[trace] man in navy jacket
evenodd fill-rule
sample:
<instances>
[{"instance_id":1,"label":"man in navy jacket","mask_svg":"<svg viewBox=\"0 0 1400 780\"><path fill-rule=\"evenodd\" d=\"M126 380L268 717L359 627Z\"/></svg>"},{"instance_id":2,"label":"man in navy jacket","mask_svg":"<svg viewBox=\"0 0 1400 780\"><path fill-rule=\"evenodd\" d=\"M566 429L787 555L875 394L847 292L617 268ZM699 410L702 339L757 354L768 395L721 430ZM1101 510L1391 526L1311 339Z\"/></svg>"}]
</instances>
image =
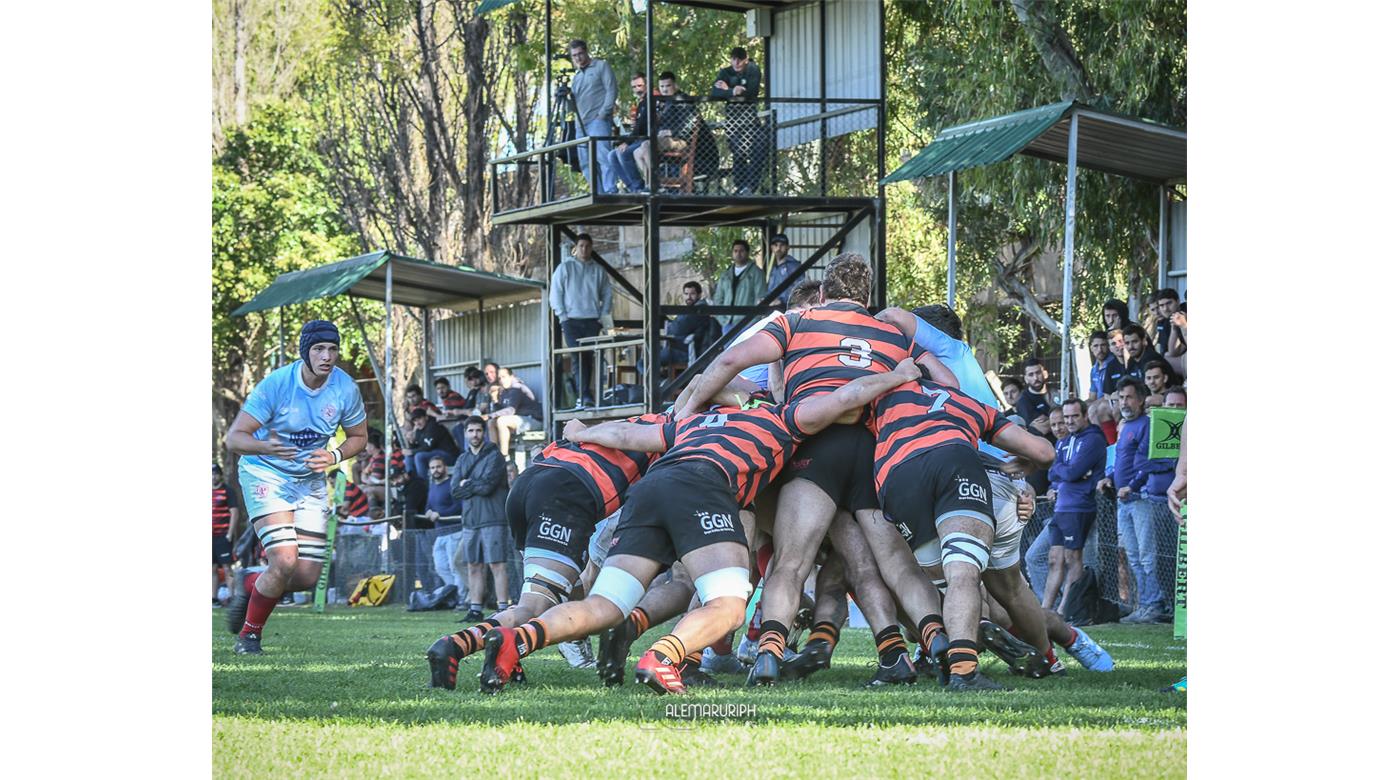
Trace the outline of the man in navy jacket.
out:
<instances>
[{"instance_id":1,"label":"man in navy jacket","mask_svg":"<svg viewBox=\"0 0 1400 780\"><path fill-rule=\"evenodd\" d=\"M1060 591L1063 584L1065 593L1082 576L1084 547L1095 516L1096 505L1094 491L1104 476L1107 445L1104 435L1098 426L1089 424L1085 402L1078 399L1069 399L1063 404L1062 415L1070 434L1056 444L1056 459L1048 474L1055 491L1055 512L1050 524L1050 570L1042 600L1043 608L1062 610Z\"/></svg>"},{"instance_id":2,"label":"man in navy jacket","mask_svg":"<svg viewBox=\"0 0 1400 780\"><path fill-rule=\"evenodd\" d=\"M1118 385L1119 405L1123 420L1120 426L1112 477L1103 481L1100 485L1117 496L1117 534L1137 589L1137 609L1127 618L1128 622L1141 622L1140 617L1149 604L1156 604L1161 595L1155 592L1156 586L1148 575L1148 567L1144 561L1142 552L1146 529L1135 528L1135 505L1141 500L1140 487L1132 487L1146 464L1146 455L1142 445L1147 440L1149 420L1145 408L1148 391L1144 383L1135 377L1125 376Z\"/></svg>"}]
</instances>

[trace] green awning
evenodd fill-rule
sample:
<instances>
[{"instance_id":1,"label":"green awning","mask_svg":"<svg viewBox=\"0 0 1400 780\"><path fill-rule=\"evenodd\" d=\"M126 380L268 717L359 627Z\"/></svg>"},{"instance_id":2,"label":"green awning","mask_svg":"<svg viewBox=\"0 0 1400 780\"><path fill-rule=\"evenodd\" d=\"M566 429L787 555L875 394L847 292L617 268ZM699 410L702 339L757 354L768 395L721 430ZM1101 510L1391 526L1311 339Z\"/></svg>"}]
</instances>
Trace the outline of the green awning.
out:
<instances>
[{"instance_id":1,"label":"green awning","mask_svg":"<svg viewBox=\"0 0 1400 780\"><path fill-rule=\"evenodd\" d=\"M1000 162L1018 153L1065 163L1071 114L1079 115L1078 166L1160 183L1182 181L1186 178L1186 131L1101 111L1070 101L1066 101L943 129L934 141L884 179L883 184L949 173Z\"/></svg>"},{"instance_id":2,"label":"green awning","mask_svg":"<svg viewBox=\"0 0 1400 780\"><path fill-rule=\"evenodd\" d=\"M512 4L518 0L483 0L478 5L475 11L477 17Z\"/></svg>"},{"instance_id":3,"label":"green awning","mask_svg":"<svg viewBox=\"0 0 1400 780\"><path fill-rule=\"evenodd\" d=\"M310 269L283 274L250 301L237 309L233 314L240 315L342 294L381 301L385 298L388 270L392 268L393 303L405 306L456 309L474 308L488 302L495 305L537 298L546 285L539 281L430 262L383 251L379 251Z\"/></svg>"}]
</instances>

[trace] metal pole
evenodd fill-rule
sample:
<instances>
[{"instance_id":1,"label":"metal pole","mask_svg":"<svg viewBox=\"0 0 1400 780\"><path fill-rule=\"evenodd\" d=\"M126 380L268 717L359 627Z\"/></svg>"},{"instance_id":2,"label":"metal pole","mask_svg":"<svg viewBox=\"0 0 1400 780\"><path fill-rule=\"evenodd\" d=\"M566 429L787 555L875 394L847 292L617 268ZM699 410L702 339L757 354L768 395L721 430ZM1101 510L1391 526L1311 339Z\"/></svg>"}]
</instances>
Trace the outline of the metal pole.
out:
<instances>
[{"instance_id":1,"label":"metal pole","mask_svg":"<svg viewBox=\"0 0 1400 780\"><path fill-rule=\"evenodd\" d=\"M948 259L947 274L947 306L952 310L955 304L956 284L956 235L957 217L956 194L956 172L948 172L948 220L947 255Z\"/></svg>"},{"instance_id":2,"label":"metal pole","mask_svg":"<svg viewBox=\"0 0 1400 780\"><path fill-rule=\"evenodd\" d=\"M432 398L429 394L432 390L432 380L430 366L430 359L432 343L431 334L431 311L427 306L421 308L423 330L422 339L422 379L421 383L424 390L425 398Z\"/></svg>"},{"instance_id":3,"label":"metal pole","mask_svg":"<svg viewBox=\"0 0 1400 780\"><path fill-rule=\"evenodd\" d=\"M363 342L365 343L368 356L382 395L388 397L385 385L386 375L379 361L373 353L372 345L368 337L364 322L353 297L350 297L351 310L354 317ZM397 422L395 418L390 412L392 407L386 404L386 421L384 429L386 441L390 439L389 431L398 432Z\"/></svg>"},{"instance_id":4,"label":"metal pole","mask_svg":"<svg viewBox=\"0 0 1400 780\"><path fill-rule=\"evenodd\" d=\"M394 424L393 403L392 308L392 257L386 263L385 304L384 388L385 415L386 453L386 477L388 473L388 463L393 451L393 444L389 432L398 428ZM407 441L400 441L401 446L407 446Z\"/></svg>"},{"instance_id":5,"label":"metal pole","mask_svg":"<svg viewBox=\"0 0 1400 780\"><path fill-rule=\"evenodd\" d=\"M1067 179L1063 265L1062 344L1060 395L1062 401L1069 396L1072 361L1071 326L1073 291L1073 271L1076 195L1078 126L1079 115L1077 110L1071 113L1067 158L1068 170Z\"/></svg>"},{"instance_id":6,"label":"metal pole","mask_svg":"<svg viewBox=\"0 0 1400 780\"><path fill-rule=\"evenodd\" d=\"M552 98L554 87L553 81L552 22L552 0L545 0L544 41L544 54L546 69L546 76L544 85L545 101L545 118L548 138L548 128L552 128L554 119ZM538 157L538 173L540 177L540 204L551 201L552 185L553 154L546 154ZM561 133L557 141L564 140Z\"/></svg>"},{"instance_id":7,"label":"metal pole","mask_svg":"<svg viewBox=\"0 0 1400 780\"><path fill-rule=\"evenodd\" d=\"M1168 226L1170 202L1166 185L1159 185L1159 231L1157 287L1158 291L1167 287L1169 262L1168 239Z\"/></svg>"},{"instance_id":8,"label":"metal pole","mask_svg":"<svg viewBox=\"0 0 1400 780\"><path fill-rule=\"evenodd\" d=\"M284 367L286 351L285 344L285 307L278 306L278 320L279 346L276 364L278 368Z\"/></svg>"},{"instance_id":9,"label":"metal pole","mask_svg":"<svg viewBox=\"0 0 1400 780\"><path fill-rule=\"evenodd\" d=\"M661 296L660 287L661 267L659 229L659 201L650 198L645 212L646 248L646 265L644 274L646 294L646 304L643 316L644 333L643 348L648 373L643 386L643 400L647 412L653 413L661 411L662 405L659 391L663 366L659 364L660 346L660 332L664 324L664 317L660 314Z\"/></svg>"},{"instance_id":10,"label":"metal pole","mask_svg":"<svg viewBox=\"0 0 1400 780\"><path fill-rule=\"evenodd\" d=\"M648 201L660 189L657 174L659 164L659 153L656 140L657 136L656 119L654 109L655 102L654 93L655 75L653 57L654 27L653 2L647 0L645 16L645 46L646 50L645 87L645 101L644 106L648 144L648 170L645 175L648 186Z\"/></svg>"},{"instance_id":11,"label":"metal pole","mask_svg":"<svg viewBox=\"0 0 1400 780\"><path fill-rule=\"evenodd\" d=\"M484 300L478 297L478 341L477 360L478 364L483 364L485 360L485 338L484 315Z\"/></svg>"},{"instance_id":12,"label":"metal pole","mask_svg":"<svg viewBox=\"0 0 1400 780\"><path fill-rule=\"evenodd\" d=\"M878 266L873 266L875 290L874 303L877 308L884 308L887 302L886 213L885 186L883 181L887 174L886 165L887 152L886 147L887 58L885 48L886 13L884 0L878 0L879 23L878 28L880 69L879 102L877 110L877 207L872 221L876 232L873 240Z\"/></svg>"}]
</instances>

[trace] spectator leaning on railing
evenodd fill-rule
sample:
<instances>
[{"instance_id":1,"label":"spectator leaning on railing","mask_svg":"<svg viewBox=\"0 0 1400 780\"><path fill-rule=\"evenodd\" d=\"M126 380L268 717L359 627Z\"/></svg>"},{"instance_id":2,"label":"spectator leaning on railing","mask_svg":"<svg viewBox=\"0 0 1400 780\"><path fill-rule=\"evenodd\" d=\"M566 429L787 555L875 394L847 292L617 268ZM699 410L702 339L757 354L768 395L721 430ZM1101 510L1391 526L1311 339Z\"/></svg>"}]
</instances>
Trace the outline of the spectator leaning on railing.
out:
<instances>
[{"instance_id":1,"label":"spectator leaning on railing","mask_svg":"<svg viewBox=\"0 0 1400 780\"><path fill-rule=\"evenodd\" d=\"M1144 564L1145 573L1156 599L1125 618L1124 622L1168 622L1171 618L1168 595L1174 593L1176 532L1166 495L1177 473L1178 458L1149 458L1150 442L1145 435L1138 444L1138 457L1142 465L1131 484L1131 489L1140 494L1141 499L1134 504L1133 522L1138 538L1138 553ZM1186 409L1187 392L1179 386L1166 389L1164 407Z\"/></svg>"},{"instance_id":2,"label":"spectator leaning on railing","mask_svg":"<svg viewBox=\"0 0 1400 780\"><path fill-rule=\"evenodd\" d=\"M631 90L638 103L632 109L629 136L624 140L616 142L615 148L610 151L611 165L614 173L626 186L629 192L637 193L646 191L644 180L636 161L637 153L649 144L649 137L645 97L646 74L641 71L634 73L631 82Z\"/></svg>"},{"instance_id":3,"label":"spectator leaning on railing","mask_svg":"<svg viewBox=\"0 0 1400 780\"><path fill-rule=\"evenodd\" d=\"M598 336L604 326L604 320L611 324L612 288L602 267L592 259L592 237L587 233L580 233L574 246L553 273L550 284L550 305L559 323L567 347L578 347L581 339ZM573 373L578 395L578 407L592 406L594 402L592 384L594 366L592 352L572 353ZM497 381L499 377L491 377L488 371L488 382Z\"/></svg>"},{"instance_id":4,"label":"spectator leaning on railing","mask_svg":"<svg viewBox=\"0 0 1400 780\"><path fill-rule=\"evenodd\" d=\"M1116 527L1120 546L1124 551L1138 593L1136 615L1156 606L1161 594L1157 593L1150 574L1150 566L1143 561L1144 529L1135 527L1134 509L1140 498L1138 490L1132 487L1144 466L1145 451L1141 451L1141 446L1148 437L1148 418L1145 413L1146 388L1143 382L1133 377L1125 377L1118 388L1120 412L1122 416L1116 447L1112 478L1100 481L1100 488L1110 492L1117 497Z\"/></svg>"},{"instance_id":5,"label":"spectator leaning on railing","mask_svg":"<svg viewBox=\"0 0 1400 780\"><path fill-rule=\"evenodd\" d=\"M762 74L757 64L749 60L747 52L743 47L734 47L730 53L730 66L720 70L710 92L711 97L732 101L725 106L725 131L733 159L733 175L737 195L747 195L759 190L767 158L767 139L759 122L756 102L762 87Z\"/></svg>"},{"instance_id":6,"label":"spectator leaning on railing","mask_svg":"<svg viewBox=\"0 0 1400 780\"><path fill-rule=\"evenodd\" d=\"M1042 602L1044 608L1063 612L1061 584L1065 593L1083 574L1083 550L1095 518L1096 508L1094 488L1103 479L1107 446L1100 428L1089 424L1085 404L1077 399L1067 399L1062 406L1064 421L1070 435L1056 444L1056 460L1048 475L1056 493L1054 517L1051 521L1050 570Z\"/></svg>"},{"instance_id":7,"label":"spectator leaning on railing","mask_svg":"<svg viewBox=\"0 0 1400 780\"><path fill-rule=\"evenodd\" d=\"M578 137L606 137L613 134L613 115L618 96L618 88L614 74L606 61L591 58L588 45L583 39L573 39L569 44L571 60L577 70L572 80L571 88L578 111L576 130ZM601 192L614 193L616 176L612 169L608 144L596 145L590 141L577 147L583 176L590 182L590 160L596 150L600 165L598 181Z\"/></svg>"},{"instance_id":8,"label":"spectator leaning on railing","mask_svg":"<svg viewBox=\"0 0 1400 780\"><path fill-rule=\"evenodd\" d=\"M506 463L503 454L484 440L484 421L474 418L466 423L466 449L454 464L449 482L452 496L459 503L462 520L460 541L453 553L452 564L459 577L465 579L470 589L468 622L479 622L485 618L482 612L486 587L486 571L488 567L493 578L498 610L505 610L508 602L508 574L505 562L512 548L506 523L505 504L507 492Z\"/></svg>"},{"instance_id":9,"label":"spectator leaning on railing","mask_svg":"<svg viewBox=\"0 0 1400 780\"><path fill-rule=\"evenodd\" d=\"M458 526L461 505L459 500L452 495L453 483L445 458L441 456L434 456L431 460L424 517L439 529ZM458 575L453 566L453 555L461 539L461 529L448 533L439 533L435 539L432 550L435 571L444 584L457 585L459 597L465 599L466 580Z\"/></svg>"}]
</instances>

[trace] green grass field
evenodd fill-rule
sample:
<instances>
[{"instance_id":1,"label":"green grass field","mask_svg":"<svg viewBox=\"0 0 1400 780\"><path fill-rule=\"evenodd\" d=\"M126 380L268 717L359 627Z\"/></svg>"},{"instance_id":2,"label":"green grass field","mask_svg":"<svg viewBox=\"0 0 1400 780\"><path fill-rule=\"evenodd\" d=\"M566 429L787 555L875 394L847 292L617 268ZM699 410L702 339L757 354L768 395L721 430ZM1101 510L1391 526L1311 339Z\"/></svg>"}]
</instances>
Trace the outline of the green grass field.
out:
<instances>
[{"instance_id":1,"label":"green grass field","mask_svg":"<svg viewBox=\"0 0 1400 780\"><path fill-rule=\"evenodd\" d=\"M219 609L213 618L213 775L469 777L486 772L502 777L639 775L705 778L771 776L927 776L952 770L973 777L1183 777L1186 772L1186 696L1157 691L1185 674L1184 640L1172 639L1170 626L1106 626L1089 631L1119 664L1112 674L1092 674L1064 655L1070 673L1063 679L1031 681L1013 677L993 655L982 655L988 674L1014 691L960 696L929 682L898 690L861 688L873 672L873 641L868 630L844 629L832 668L804 683L745 690L740 676L724 677L727 689L698 691L686 697L660 697L630 682L621 689L605 690L592 670L572 670L552 648L525 660L529 682L488 698L475 690L480 661L464 661L457 691L429 690L423 652L438 636L456 629L457 613L406 613L400 607L334 608L321 616L298 607L277 609L269 623L262 657L234 657ZM682 702L753 706L753 714L726 720L668 719L666 708ZM667 630L657 626L632 647L637 653Z\"/></svg>"}]
</instances>

